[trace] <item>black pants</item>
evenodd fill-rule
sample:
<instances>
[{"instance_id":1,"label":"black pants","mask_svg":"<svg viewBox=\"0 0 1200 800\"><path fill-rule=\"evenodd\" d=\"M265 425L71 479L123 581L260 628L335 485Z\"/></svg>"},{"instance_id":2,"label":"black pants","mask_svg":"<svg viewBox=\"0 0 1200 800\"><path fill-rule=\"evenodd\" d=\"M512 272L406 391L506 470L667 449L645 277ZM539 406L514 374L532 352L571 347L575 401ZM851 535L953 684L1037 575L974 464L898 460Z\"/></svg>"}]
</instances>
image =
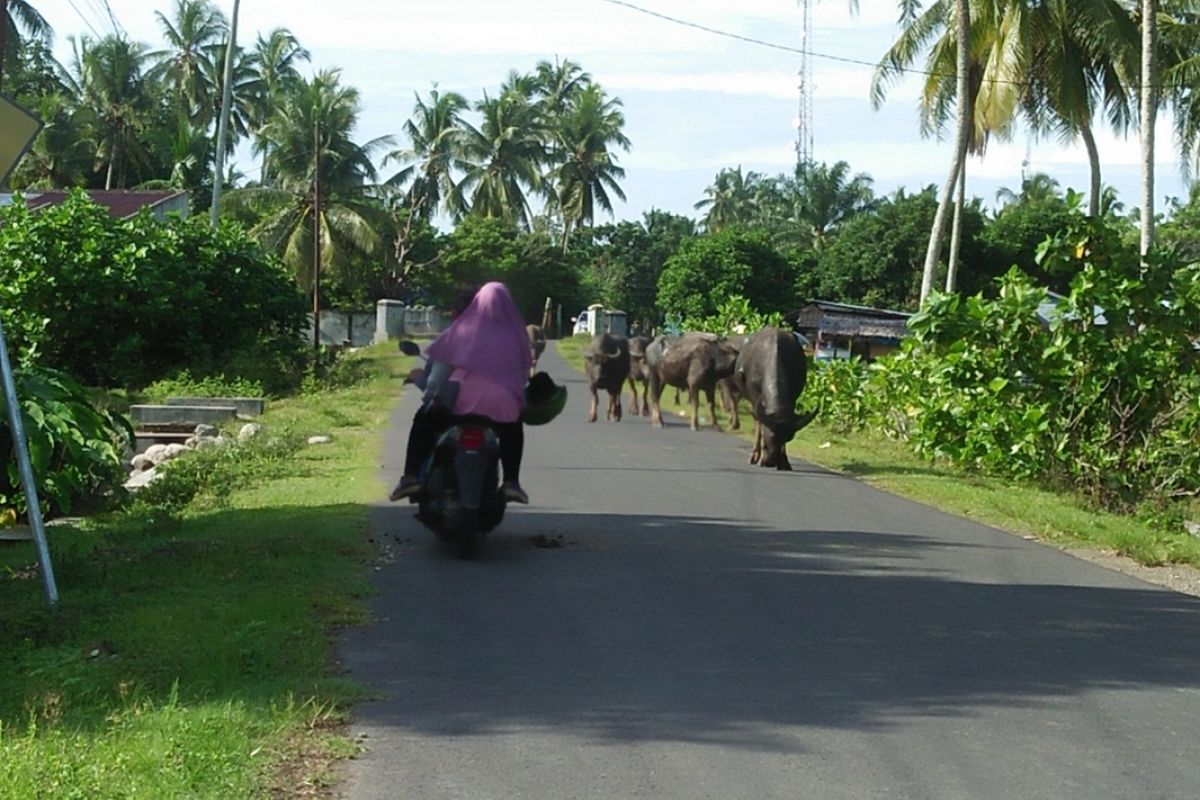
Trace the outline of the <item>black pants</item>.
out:
<instances>
[{"instance_id":1,"label":"black pants","mask_svg":"<svg viewBox=\"0 0 1200 800\"><path fill-rule=\"evenodd\" d=\"M432 452L440 433L457 422L476 422L488 425L495 431L499 439L501 462L505 482L519 483L520 466L523 455L524 439L523 424L519 421L508 423L501 423L479 417L457 417L441 410L427 410L423 408L414 415L407 446L404 474L416 476L424 462Z\"/></svg>"}]
</instances>

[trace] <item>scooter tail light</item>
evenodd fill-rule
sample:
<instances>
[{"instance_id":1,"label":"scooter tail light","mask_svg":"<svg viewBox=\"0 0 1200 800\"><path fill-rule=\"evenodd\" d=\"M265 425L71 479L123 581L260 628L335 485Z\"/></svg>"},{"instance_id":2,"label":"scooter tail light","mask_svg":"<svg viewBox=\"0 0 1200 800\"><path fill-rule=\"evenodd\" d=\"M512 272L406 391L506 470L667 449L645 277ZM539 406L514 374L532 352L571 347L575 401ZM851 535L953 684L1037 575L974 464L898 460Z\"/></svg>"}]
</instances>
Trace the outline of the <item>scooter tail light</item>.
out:
<instances>
[{"instance_id":1,"label":"scooter tail light","mask_svg":"<svg viewBox=\"0 0 1200 800\"><path fill-rule=\"evenodd\" d=\"M485 441L484 429L477 427L468 427L461 428L459 435L459 444L461 448L473 450L482 449Z\"/></svg>"}]
</instances>

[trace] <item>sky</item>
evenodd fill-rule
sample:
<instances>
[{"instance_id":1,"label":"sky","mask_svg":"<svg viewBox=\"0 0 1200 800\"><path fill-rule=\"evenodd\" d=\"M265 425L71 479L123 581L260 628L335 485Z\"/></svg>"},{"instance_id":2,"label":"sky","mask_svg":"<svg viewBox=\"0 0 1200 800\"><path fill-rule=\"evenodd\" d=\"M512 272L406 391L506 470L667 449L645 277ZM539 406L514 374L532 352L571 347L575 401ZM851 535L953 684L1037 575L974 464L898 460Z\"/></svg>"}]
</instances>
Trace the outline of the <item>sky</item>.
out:
<instances>
[{"instance_id":1,"label":"sky","mask_svg":"<svg viewBox=\"0 0 1200 800\"><path fill-rule=\"evenodd\" d=\"M312 53L311 70L340 67L344 82L361 92L358 141L397 134L412 112L416 93L425 96L431 88L462 93L472 102L495 92L510 70L532 71L540 60L568 59L581 65L607 92L622 100L631 150L617 153L627 200L614 202L615 219L638 219L651 207L696 217L695 205L720 169L738 167L768 175L791 172L794 168L800 57L797 53L721 36L647 14L613 0L338 0L332 4L286 0L241 0L238 39L245 45L277 26L287 26ZM860 0L855 14L846 0L814 0L811 16L813 158L818 162L846 161L853 172L870 175L877 195L943 185L950 164L952 143L920 136L917 105L920 75L893 84L882 107L874 109L868 95L874 65L898 35L896 0ZM1087 190L1088 172L1084 149L1018 135L1010 142L993 142L984 157L969 160L967 192L993 206L998 188L1019 189L1023 173L1046 172L1065 187ZM644 9L731 34L791 48L803 47L802 12L797 0L629 0ZM66 64L70 54L69 36L105 34L117 24L132 38L160 48L161 32L155 11L171 16L173 0L109 0L111 19L102 0L37 0L34 4L56 31L56 52ZM1125 139L1105 130L1097 134L1105 184L1114 185L1127 209L1140 205L1139 142L1135 132ZM1157 131L1156 204L1161 211L1166 198L1188 193L1172 141L1169 115L1162 114ZM235 162L250 178L257 177L257 164L242 147ZM217 5L230 17L234 0L218 0Z\"/></svg>"}]
</instances>

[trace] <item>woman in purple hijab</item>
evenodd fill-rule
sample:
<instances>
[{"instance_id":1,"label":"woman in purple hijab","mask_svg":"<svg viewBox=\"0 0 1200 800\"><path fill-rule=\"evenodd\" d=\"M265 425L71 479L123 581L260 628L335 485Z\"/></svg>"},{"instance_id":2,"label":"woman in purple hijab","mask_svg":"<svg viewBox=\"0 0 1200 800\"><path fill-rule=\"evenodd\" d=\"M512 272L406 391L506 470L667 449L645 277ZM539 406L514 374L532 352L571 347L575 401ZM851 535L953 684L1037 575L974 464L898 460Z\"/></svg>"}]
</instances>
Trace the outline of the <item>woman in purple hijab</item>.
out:
<instances>
[{"instance_id":1,"label":"woman in purple hijab","mask_svg":"<svg viewBox=\"0 0 1200 800\"><path fill-rule=\"evenodd\" d=\"M469 415L482 416L490 419L499 438L504 479L502 490L508 500L527 504L529 498L519 484L519 472L525 436L520 418L525 402L525 388L532 363L532 356L524 320L508 290L501 282L490 282L481 287L469 304L425 351L430 364L424 398L429 401L438 396L447 380L458 385L450 414L455 417ZM438 429L450 423L443 408L440 420L436 411L420 411L414 418L409 439L404 475L389 497L393 500L416 496L422 488L417 474L421 465L433 448Z\"/></svg>"}]
</instances>

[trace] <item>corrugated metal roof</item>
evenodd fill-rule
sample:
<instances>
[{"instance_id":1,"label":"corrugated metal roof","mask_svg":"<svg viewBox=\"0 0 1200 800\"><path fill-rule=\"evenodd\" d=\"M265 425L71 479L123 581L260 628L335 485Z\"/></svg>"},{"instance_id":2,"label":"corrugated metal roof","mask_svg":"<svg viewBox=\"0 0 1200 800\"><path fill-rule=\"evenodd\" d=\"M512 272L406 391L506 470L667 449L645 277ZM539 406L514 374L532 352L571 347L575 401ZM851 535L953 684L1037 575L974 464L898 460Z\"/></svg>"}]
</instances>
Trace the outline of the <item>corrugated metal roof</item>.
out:
<instances>
[{"instance_id":1,"label":"corrugated metal roof","mask_svg":"<svg viewBox=\"0 0 1200 800\"><path fill-rule=\"evenodd\" d=\"M143 208L153 208L186 194L182 191L176 190L144 191L104 190L87 190L90 199L107 209L111 215L121 219L135 215ZM25 192L26 205L31 209L37 209L49 207L62 203L69 194L64 191Z\"/></svg>"}]
</instances>

